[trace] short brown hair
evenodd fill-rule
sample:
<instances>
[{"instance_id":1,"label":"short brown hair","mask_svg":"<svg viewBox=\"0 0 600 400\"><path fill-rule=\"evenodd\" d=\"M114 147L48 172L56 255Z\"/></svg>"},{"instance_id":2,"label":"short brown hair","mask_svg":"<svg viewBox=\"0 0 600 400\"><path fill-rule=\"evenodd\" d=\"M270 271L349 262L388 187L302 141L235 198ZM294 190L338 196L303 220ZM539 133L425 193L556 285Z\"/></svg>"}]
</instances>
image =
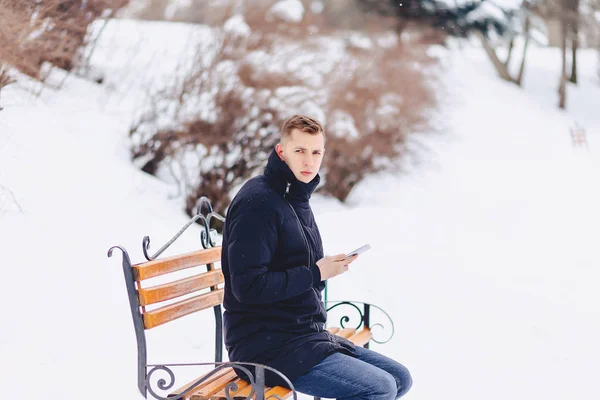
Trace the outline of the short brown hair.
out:
<instances>
[{"instance_id":1,"label":"short brown hair","mask_svg":"<svg viewBox=\"0 0 600 400\"><path fill-rule=\"evenodd\" d=\"M304 115L294 115L285 121L282 127L281 134L282 139L289 137L294 129L297 129L303 132L313 134L317 134L321 133L325 136L324 130L322 124L315 119Z\"/></svg>"}]
</instances>

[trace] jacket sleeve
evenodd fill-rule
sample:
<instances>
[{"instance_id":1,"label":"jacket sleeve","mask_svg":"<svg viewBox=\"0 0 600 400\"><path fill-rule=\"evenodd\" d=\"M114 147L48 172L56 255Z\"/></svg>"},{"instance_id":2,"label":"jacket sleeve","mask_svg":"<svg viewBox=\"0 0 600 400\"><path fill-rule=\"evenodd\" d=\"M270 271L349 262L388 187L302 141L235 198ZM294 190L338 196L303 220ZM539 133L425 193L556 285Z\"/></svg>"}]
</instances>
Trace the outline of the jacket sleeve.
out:
<instances>
[{"instance_id":1,"label":"jacket sleeve","mask_svg":"<svg viewBox=\"0 0 600 400\"><path fill-rule=\"evenodd\" d=\"M278 302L295 296L310 290L312 285L320 283L321 277L319 268L315 265L309 266L303 265L290 268L285 271L273 271L268 268L274 256L278 242L277 216L273 210L261 211L248 210L235 217L229 229L228 259L233 296L241 303L256 304L265 304Z\"/></svg>"}]
</instances>

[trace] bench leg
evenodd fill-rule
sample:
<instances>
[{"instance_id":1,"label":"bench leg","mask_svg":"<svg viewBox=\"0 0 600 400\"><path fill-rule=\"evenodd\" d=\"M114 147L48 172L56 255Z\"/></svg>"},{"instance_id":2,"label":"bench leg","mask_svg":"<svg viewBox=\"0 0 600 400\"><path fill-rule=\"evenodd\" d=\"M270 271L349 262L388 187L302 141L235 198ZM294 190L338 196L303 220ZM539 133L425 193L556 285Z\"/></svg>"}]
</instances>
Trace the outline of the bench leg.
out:
<instances>
[{"instance_id":1,"label":"bench leg","mask_svg":"<svg viewBox=\"0 0 600 400\"><path fill-rule=\"evenodd\" d=\"M319 397L314 397L314 400L321 400L321 398Z\"/></svg>"}]
</instances>

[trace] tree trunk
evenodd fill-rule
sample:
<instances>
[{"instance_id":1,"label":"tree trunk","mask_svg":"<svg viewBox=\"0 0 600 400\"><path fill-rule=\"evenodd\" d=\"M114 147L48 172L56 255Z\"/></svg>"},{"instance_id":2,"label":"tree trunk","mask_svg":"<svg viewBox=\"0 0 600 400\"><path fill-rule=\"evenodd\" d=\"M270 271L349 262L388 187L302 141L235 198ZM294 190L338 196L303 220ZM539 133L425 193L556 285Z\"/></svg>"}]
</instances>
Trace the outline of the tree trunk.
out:
<instances>
[{"instance_id":1,"label":"tree trunk","mask_svg":"<svg viewBox=\"0 0 600 400\"><path fill-rule=\"evenodd\" d=\"M395 25L395 27L396 33L398 37L398 43L402 45L402 34L406 28L407 24L407 23L404 19L400 18L399 17Z\"/></svg>"},{"instance_id":2,"label":"tree trunk","mask_svg":"<svg viewBox=\"0 0 600 400\"><path fill-rule=\"evenodd\" d=\"M494 67L501 78L507 81L515 83L515 81L510 75L506 67L498 57L494 50L489 43L481 31L476 30L475 33L482 43L484 48Z\"/></svg>"},{"instance_id":3,"label":"tree trunk","mask_svg":"<svg viewBox=\"0 0 600 400\"><path fill-rule=\"evenodd\" d=\"M576 36L573 38L572 45L572 60L570 82L577 84L577 57L578 43L578 39ZM576 32L575 35L577 34Z\"/></svg>"},{"instance_id":4,"label":"tree trunk","mask_svg":"<svg viewBox=\"0 0 600 400\"><path fill-rule=\"evenodd\" d=\"M561 70L559 86L559 108L564 109L566 108L566 55L567 33L567 8L565 3L569 0L562 0L561 29L561 64L562 62Z\"/></svg>"},{"instance_id":5,"label":"tree trunk","mask_svg":"<svg viewBox=\"0 0 600 400\"><path fill-rule=\"evenodd\" d=\"M530 33L529 35L530 27L530 20L529 16L526 16L525 24L524 28L525 40L523 51L522 59L517 79L516 80L517 85L522 86L522 79L524 75L526 56L530 40Z\"/></svg>"},{"instance_id":6,"label":"tree trunk","mask_svg":"<svg viewBox=\"0 0 600 400\"><path fill-rule=\"evenodd\" d=\"M511 38L509 45L509 47L507 57L504 63L505 68L508 69L509 67L510 62L514 45L514 38Z\"/></svg>"},{"instance_id":7,"label":"tree trunk","mask_svg":"<svg viewBox=\"0 0 600 400\"><path fill-rule=\"evenodd\" d=\"M573 7L570 11L571 15L572 33L572 60L570 82L577 84L577 54L579 43L578 32L579 34L579 21L580 17L579 12L579 6L580 0L572 0L572 5Z\"/></svg>"}]
</instances>

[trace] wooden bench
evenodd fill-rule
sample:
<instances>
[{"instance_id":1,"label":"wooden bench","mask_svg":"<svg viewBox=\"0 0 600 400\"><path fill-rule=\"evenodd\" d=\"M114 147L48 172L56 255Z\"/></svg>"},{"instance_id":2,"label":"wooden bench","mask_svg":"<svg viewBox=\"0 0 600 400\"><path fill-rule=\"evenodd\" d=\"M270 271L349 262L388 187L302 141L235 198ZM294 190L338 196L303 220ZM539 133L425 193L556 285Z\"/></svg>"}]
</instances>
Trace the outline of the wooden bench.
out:
<instances>
[{"instance_id":1,"label":"wooden bench","mask_svg":"<svg viewBox=\"0 0 600 400\"><path fill-rule=\"evenodd\" d=\"M271 398L285 399L296 395L293 386L285 376L273 369L259 364L231 362L222 362L223 344L222 319L223 284L224 280L222 272L217 266L221 258L221 247L211 247L212 241L205 239L210 236L209 228L210 218L203 218L206 231L202 241L203 245L209 245L206 249L140 263L132 264L126 250L121 245L109 248L108 257L117 248L122 251L122 263L137 340L138 358L138 389L145 398L149 392L156 399L186 399L197 400L220 399L243 399L252 398L259 400ZM215 315L215 362L187 364L169 364L147 365L146 331L160 326L182 317L204 310L212 307ZM348 339L357 345L366 347L373 338L370 323L370 314L372 305L354 302L340 301L327 303L328 311L343 305L353 307L358 313L359 323L354 327L344 327L350 318L344 315L340 320L341 327L327 327L330 332ZM175 375L172 368L182 366L211 366L212 370L175 390L171 390L175 385ZM279 373L291 387L264 387L264 373L265 369ZM170 278L173 273L199 266L206 267L206 272L202 272L183 278ZM159 370L168 373L169 381L159 380L157 384L159 391L168 393L165 395L159 392L150 384L155 380L150 377ZM250 378L250 383L238 378L233 367L242 369ZM160 276L167 283L150 286L144 281ZM144 248L147 249L149 239L144 238ZM393 323L386 314L392 326L393 336Z\"/></svg>"}]
</instances>

